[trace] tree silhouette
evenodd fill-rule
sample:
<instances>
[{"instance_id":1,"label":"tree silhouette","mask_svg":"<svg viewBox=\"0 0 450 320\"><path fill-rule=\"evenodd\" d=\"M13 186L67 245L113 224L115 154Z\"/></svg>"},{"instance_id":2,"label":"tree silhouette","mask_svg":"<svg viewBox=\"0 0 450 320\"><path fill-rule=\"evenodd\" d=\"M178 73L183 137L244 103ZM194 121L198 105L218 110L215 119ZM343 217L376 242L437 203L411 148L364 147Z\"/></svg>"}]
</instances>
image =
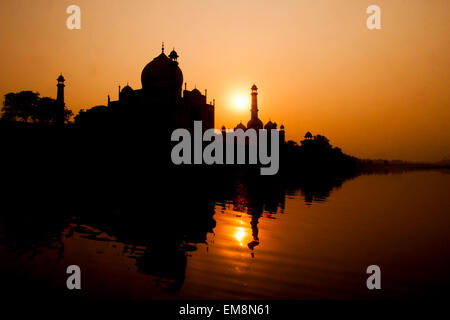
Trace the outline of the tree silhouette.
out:
<instances>
[{"instance_id":1,"label":"tree silhouette","mask_svg":"<svg viewBox=\"0 0 450 320\"><path fill-rule=\"evenodd\" d=\"M330 144L329 139L322 135L317 135L315 136L314 137L314 141L316 144L317 145L328 148L329 148L333 147Z\"/></svg>"},{"instance_id":2,"label":"tree silhouette","mask_svg":"<svg viewBox=\"0 0 450 320\"><path fill-rule=\"evenodd\" d=\"M56 100L48 97L39 98L39 93L35 93L31 91L23 91L18 93L9 93L5 95L4 105L2 109L2 115L1 120L7 122L26 122L37 123L41 125L48 125L57 123L58 109L61 107ZM64 119L66 123L69 120L73 114L71 110L64 106Z\"/></svg>"},{"instance_id":3,"label":"tree silhouette","mask_svg":"<svg viewBox=\"0 0 450 320\"><path fill-rule=\"evenodd\" d=\"M36 110L35 108L34 120L40 124L47 125L56 123L58 112L60 106L56 100L48 97L44 97L39 99ZM67 122L73 114L71 110L70 110L65 107L64 110L64 121Z\"/></svg>"},{"instance_id":4,"label":"tree silhouette","mask_svg":"<svg viewBox=\"0 0 450 320\"><path fill-rule=\"evenodd\" d=\"M33 121L35 109L36 110L39 99L39 93L35 93L31 91L23 91L19 93L9 93L5 95L4 105L2 109L2 120L10 122L14 121L18 121L25 122Z\"/></svg>"}]
</instances>

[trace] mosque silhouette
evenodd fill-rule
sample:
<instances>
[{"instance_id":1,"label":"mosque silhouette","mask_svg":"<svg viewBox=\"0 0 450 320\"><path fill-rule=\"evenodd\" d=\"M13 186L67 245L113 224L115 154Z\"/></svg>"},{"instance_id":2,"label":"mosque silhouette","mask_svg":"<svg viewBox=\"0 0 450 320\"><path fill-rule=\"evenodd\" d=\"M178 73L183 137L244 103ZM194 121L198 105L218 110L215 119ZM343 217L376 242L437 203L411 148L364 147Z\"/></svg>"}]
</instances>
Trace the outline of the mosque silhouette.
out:
<instances>
[{"instance_id":1,"label":"mosque silhouette","mask_svg":"<svg viewBox=\"0 0 450 320\"><path fill-rule=\"evenodd\" d=\"M112 101L109 95L107 106L94 107L86 111L82 111L75 119L75 124L82 127L93 127L108 124L124 125L133 124L141 120L152 125L163 124L170 132L177 128L183 128L193 131L194 121L202 121L203 130L215 128L215 99L207 103L207 89L203 94L196 88L188 91L186 82L182 91L183 76L178 60L179 56L174 49L166 56L163 42L161 53L145 66L141 74L142 89L133 89L128 84L122 89L119 85L118 100ZM254 84L251 89L252 102L251 107L251 117L246 126L241 122L233 130L240 129L244 130L251 129L278 129L277 124L270 121L264 125L258 116L257 88ZM58 79L58 101L64 98L64 79L61 75ZM283 124L279 130L281 142L285 142L285 133ZM227 130L223 126L222 131Z\"/></svg>"},{"instance_id":2,"label":"mosque silhouette","mask_svg":"<svg viewBox=\"0 0 450 320\"><path fill-rule=\"evenodd\" d=\"M190 91L185 88L182 93L183 78L183 74L179 66L177 52L173 49L168 56L164 53L164 44L160 55L159 55L146 65L141 74L142 89L134 90L128 85L119 91L119 96L117 101L111 101L108 97L108 106L113 113L127 118L126 114L130 111L136 111L137 114L141 114L142 109L167 108L167 123L170 128L182 128L191 129L193 125L194 121L202 121L204 129L214 128L214 102L207 103L207 93L204 95L196 88Z\"/></svg>"}]
</instances>

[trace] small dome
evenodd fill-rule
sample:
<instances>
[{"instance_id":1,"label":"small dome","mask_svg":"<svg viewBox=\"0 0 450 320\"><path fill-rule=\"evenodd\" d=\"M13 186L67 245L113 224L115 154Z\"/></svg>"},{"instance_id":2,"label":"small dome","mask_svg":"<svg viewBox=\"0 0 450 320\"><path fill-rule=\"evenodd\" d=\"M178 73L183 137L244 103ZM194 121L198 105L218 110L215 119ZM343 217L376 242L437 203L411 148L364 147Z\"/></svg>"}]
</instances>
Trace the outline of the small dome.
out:
<instances>
[{"instance_id":1,"label":"small dome","mask_svg":"<svg viewBox=\"0 0 450 320\"><path fill-rule=\"evenodd\" d=\"M132 96L133 96L134 90L128 85L127 84L120 92L119 99L126 99Z\"/></svg>"},{"instance_id":2,"label":"small dome","mask_svg":"<svg viewBox=\"0 0 450 320\"><path fill-rule=\"evenodd\" d=\"M309 139L313 138L313 134L312 136L311 132L308 131L305 135L305 138L308 139Z\"/></svg>"},{"instance_id":3,"label":"small dome","mask_svg":"<svg viewBox=\"0 0 450 320\"><path fill-rule=\"evenodd\" d=\"M201 95L201 92L196 88L195 88L190 92L196 95Z\"/></svg>"},{"instance_id":4,"label":"small dome","mask_svg":"<svg viewBox=\"0 0 450 320\"><path fill-rule=\"evenodd\" d=\"M251 119L247 124L247 128L249 129L251 128L256 130L263 129L264 126L262 121L260 119L256 118L257 119Z\"/></svg>"},{"instance_id":5,"label":"small dome","mask_svg":"<svg viewBox=\"0 0 450 320\"><path fill-rule=\"evenodd\" d=\"M224 126L222 126L222 131L225 131L226 129L226 127Z\"/></svg>"},{"instance_id":6,"label":"small dome","mask_svg":"<svg viewBox=\"0 0 450 320\"><path fill-rule=\"evenodd\" d=\"M264 129L270 130L271 129L276 129L276 124L272 123L269 119L269 122L265 124L267 125L264 126Z\"/></svg>"},{"instance_id":7,"label":"small dome","mask_svg":"<svg viewBox=\"0 0 450 320\"><path fill-rule=\"evenodd\" d=\"M285 128L283 124L282 124L280 128L280 130L284 130Z\"/></svg>"},{"instance_id":8,"label":"small dome","mask_svg":"<svg viewBox=\"0 0 450 320\"><path fill-rule=\"evenodd\" d=\"M243 123L242 124L242 120L235 128L234 130L236 130L241 129L245 131L247 129Z\"/></svg>"},{"instance_id":9,"label":"small dome","mask_svg":"<svg viewBox=\"0 0 450 320\"><path fill-rule=\"evenodd\" d=\"M65 80L62 74L60 74L60 75L57 79L58 82L64 82Z\"/></svg>"},{"instance_id":10,"label":"small dome","mask_svg":"<svg viewBox=\"0 0 450 320\"><path fill-rule=\"evenodd\" d=\"M251 88L251 90L255 91L258 90L257 86L254 84Z\"/></svg>"},{"instance_id":11,"label":"small dome","mask_svg":"<svg viewBox=\"0 0 450 320\"><path fill-rule=\"evenodd\" d=\"M121 91L122 94L125 94L134 92L134 90L128 85L124 87Z\"/></svg>"},{"instance_id":12,"label":"small dome","mask_svg":"<svg viewBox=\"0 0 450 320\"><path fill-rule=\"evenodd\" d=\"M173 60L177 60L178 56L179 57L176 51L174 50L172 50L169 55L169 58Z\"/></svg>"}]
</instances>

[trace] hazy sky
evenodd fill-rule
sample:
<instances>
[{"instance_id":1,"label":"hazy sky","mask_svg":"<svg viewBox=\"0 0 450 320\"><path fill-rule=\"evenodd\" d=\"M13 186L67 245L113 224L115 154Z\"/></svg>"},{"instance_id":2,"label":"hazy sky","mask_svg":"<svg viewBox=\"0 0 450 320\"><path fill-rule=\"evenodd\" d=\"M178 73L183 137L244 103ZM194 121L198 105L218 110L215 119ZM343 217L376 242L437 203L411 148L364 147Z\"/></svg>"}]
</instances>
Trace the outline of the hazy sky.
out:
<instances>
[{"instance_id":1,"label":"hazy sky","mask_svg":"<svg viewBox=\"0 0 450 320\"><path fill-rule=\"evenodd\" d=\"M250 116L249 108L237 109L233 101L239 96L249 97L251 84L256 83L259 88L260 118L266 123L269 119L285 125L288 139L299 141L307 130L324 135L345 152L359 157L416 160L440 160L450 154L450 1L446 0L269 0L221 0L160 1L144 0L119 1L115 0L15 0L0 2L0 40L2 44L0 64L0 94L25 90L39 91L43 96L56 97L56 79L61 71L66 79L66 104L75 111L106 103L108 93L115 101L119 85L129 83L134 88L141 88L140 75L144 66L160 53L162 40L170 51L174 46L180 55L179 62L189 88L208 89L208 100L216 99L216 127L234 127L241 119L245 124ZM381 7L381 30L368 30L366 26L366 7L374 3ZM66 9L71 3L81 7L81 30L68 30L66 26Z\"/></svg>"}]
</instances>

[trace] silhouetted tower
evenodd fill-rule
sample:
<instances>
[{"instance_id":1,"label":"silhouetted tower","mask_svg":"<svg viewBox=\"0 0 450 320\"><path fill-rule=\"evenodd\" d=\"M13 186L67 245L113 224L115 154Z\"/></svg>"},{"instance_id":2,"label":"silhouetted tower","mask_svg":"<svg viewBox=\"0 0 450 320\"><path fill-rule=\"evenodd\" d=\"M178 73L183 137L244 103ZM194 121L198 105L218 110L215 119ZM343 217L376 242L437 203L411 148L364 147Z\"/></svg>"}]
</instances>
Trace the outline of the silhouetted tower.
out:
<instances>
[{"instance_id":1,"label":"silhouetted tower","mask_svg":"<svg viewBox=\"0 0 450 320\"><path fill-rule=\"evenodd\" d=\"M56 120L56 125L60 126L64 126L64 110L65 106L64 97L64 93L65 83L64 85L65 80L61 73L60 75L57 79L57 98L58 110Z\"/></svg>"},{"instance_id":2,"label":"silhouetted tower","mask_svg":"<svg viewBox=\"0 0 450 320\"><path fill-rule=\"evenodd\" d=\"M263 129L263 125L262 121L258 118L258 108L257 97L258 93L257 92L258 88L254 84L251 88L252 103L251 108L251 118L247 124L247 128L250 129L254 129L256 130Z\"/></svg>"},{"instance_id":3,"label":"silhouetted tower","mask_svg":"<svg viewBox=\"0 0 450 320\"><path fill-rule=\"evenodd\" d=\"M285 129L284 125L281 125L279 133L280 144L285 144Z\"/></svg>"},{"instance_id":4,"label":"silhouetted tower","mask_svg":"<svg viewBox=\"0 0 450 320\"><path fill-rule=\"evenodd\" d=\"M252 102L251 107L251 119L254 120L258 119L258 110L257 95L258 95L257 91L258 89L255 84L254 84L251 89Z\"/></svg>"}]
</instances>

